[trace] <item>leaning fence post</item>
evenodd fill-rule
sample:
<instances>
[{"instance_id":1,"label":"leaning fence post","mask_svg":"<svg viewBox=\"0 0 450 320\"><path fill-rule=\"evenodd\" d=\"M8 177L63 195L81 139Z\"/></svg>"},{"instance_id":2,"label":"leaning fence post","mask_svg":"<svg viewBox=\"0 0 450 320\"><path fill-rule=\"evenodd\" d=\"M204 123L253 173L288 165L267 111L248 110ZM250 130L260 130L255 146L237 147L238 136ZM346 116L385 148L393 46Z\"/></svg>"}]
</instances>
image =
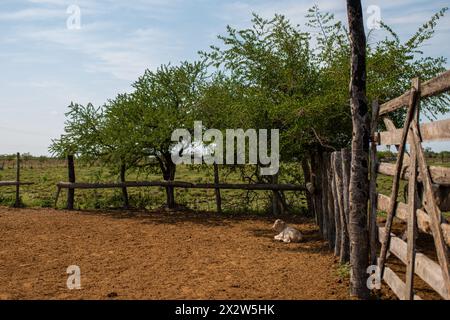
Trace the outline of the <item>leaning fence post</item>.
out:
<instances>
[{"instance_id":1,"label":"leaning fence post","mask_svg":"<svg viewBox=\"0 0 450 320\"><path fill-rule=\"evenodd\" d=\"M16 164L16 196L15 205L13 205L17 208L20 207L21 203L20 198L20 153L17 153Z\"/></svg>"},{"instance_id":2,"label":"leaning fence post","mask_svg":"<svg viewBox=\"0 0 450 320\"><path fill-rule=\"evenodd\" d=\"M74 156L69 154L67 158L68 162L68 174L69 182L71 183L75 183L75 173L74 160ZM74 202L75 190L74 188L70 188L68 189L67 198L67 209L69 210L73 210L74 208Z\"/></svg>"}]
</instances>

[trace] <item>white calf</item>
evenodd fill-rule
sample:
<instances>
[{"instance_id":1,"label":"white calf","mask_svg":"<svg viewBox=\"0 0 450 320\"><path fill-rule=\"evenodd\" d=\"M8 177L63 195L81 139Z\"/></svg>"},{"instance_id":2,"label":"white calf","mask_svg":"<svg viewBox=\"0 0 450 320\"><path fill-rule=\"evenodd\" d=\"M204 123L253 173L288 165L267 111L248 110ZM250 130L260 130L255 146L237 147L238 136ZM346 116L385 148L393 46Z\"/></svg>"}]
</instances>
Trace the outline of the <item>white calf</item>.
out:
<instances>
[{"instance_id":1,"label":"white calf","mask_svg":"<svg viewBox=\"0 0 450 320\"><path fill-rule=\"evenodd\" d=\"M286 243L294 242L298 242L302 241L303 237L300 231L294 228L289 226L283 221L279 219L277 219L272 227L272 229L280 233L274 237L275 240L282 241Z\"/></svg>"}]
</instances>

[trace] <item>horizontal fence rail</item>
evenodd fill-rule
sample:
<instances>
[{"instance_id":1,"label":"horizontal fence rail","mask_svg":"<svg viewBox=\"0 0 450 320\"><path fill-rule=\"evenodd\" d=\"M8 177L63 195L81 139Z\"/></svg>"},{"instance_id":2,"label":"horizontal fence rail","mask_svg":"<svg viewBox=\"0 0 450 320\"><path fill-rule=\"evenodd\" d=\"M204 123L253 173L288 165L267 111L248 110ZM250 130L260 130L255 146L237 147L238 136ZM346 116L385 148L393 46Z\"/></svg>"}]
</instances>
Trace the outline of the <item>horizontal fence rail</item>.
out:
<instances>
[{"instance_id":1,"label":"horizontal fence rail","mask_svg":"<svg viewBox=\"0 0 450 320\"><path fill-rule=\"evenodd\" d=\"M450 69L442 74L432 79L421 84L421 98L427 98L444 92L450 90ZM401 108L407 106L410 98L410 90L402 95L385 103L380 106L380 115L386 114Z\"/></svg>"},{"instance_id":2,"label":"horizontal fence rail","mask_svg":"<svg viewBox=\"0 0 450 320\"><path fill-rule=\"evenodd\" d=\"M290 184L233 184L221 183L217 184L211 183L195 183L176 181L131 181L129 182L107 183L75 183L61 182L57 184L57 188L68 189L100 189L132 187L170 187L191 189L218 189L261 190L299 191L306 191L305 186Z\"/></svg>"},{"instance_id":3,"label":"horizontal fence rail","mask_svg":"<svg viewBox=\"0 0 450 320\"><path fill-rule=\"evenodd\" d=\"M430 224L431 224L430 218L428 214L421 209L417 209L417 225L420 231L431 235L432 233ZM403 221L407 221L408 213L408 205L399 201L397 204L396 217L397 218ZM387 211L389 207L390 203L390 198L384 195L380 194L378 196L377 208L381 211ZM450 247L450 224L447 223L445 219L442 219L441 227L444 239L448 247Z\"/></svg>"},{"instance_id":4,"label":"horizontal fence rail","mask_svg":"<svg viewBox=\"0 0 450 320\"><path fill-rule=\"evenodd\" d=\"M426 123L420 125L420 131L423 141L443 141L450 140L450 119L449 119ZM396 129L394 130L380 132L377 141L379 145L399 145L401 141L403 129ZM409 137L408 142L409 143L411 142Z\"/></svg>"},{"instance_id":5,"label":"horizontal fence rail","mask_svg":"<svg viewBox=\"0 0 450 320\"><path fill-rule=\"evenodd\" d=\"M433 166L429 166L429 170L433 183L444 186L450 186L450 168L444 167ZM385 175L394 176L395 172L395 164L387 163L380 163L378 167L378 173ZM408 166L402 168L401 179L404 180L408 180L409 178L410 171ZM420 173L417 180L422 181Z\"/></svg>"},{"instance_id":6,"label":"horizontal fence rail","mask_svg":"<svg viewBox=\"0 0 450 320\"><path fill-rule=\"evenodd\" d=\"M8 181L0 181L0 187L17 186L21 186L34 185L34 183L32 182L26 182Z\"/></svg>"},{"instance_id":7,"label":"horizontal fence rail","mask_svg":"<svg viewBox=\"0 0 450 320\"><path fill-rule=\"evenodd\" d=\"M415 259L415 273L431 287L437 292L445 299L449 299L449 295L446 288L441 269L439 264L429 258L425 255L417 251ZM407 243L394 235L392 235L389 251L393 254L400 260L407 265ZM379 239L383 239L385 235L385 228L379 228ZM404 290L400 292L403 294Z\"/></svg>"}]
</instances>

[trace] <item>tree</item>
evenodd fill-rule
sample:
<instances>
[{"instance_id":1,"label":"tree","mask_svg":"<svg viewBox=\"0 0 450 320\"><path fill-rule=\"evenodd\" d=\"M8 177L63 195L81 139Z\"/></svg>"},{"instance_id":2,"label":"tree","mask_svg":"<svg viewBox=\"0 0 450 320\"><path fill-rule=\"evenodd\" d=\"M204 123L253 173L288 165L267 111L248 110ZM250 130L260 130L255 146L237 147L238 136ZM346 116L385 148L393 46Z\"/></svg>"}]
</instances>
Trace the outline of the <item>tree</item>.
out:
<instances>
[{"instance_id":1,"label":"tree","mask_svg":"<svg viewBox=\"0 0 450 320\"><path fill-rule=\"evenodd\" d=\"M366 95L366 40L362 10L360 0L347 0L347 9L351 48L351 78L350 85L351 107L353 127L351 171L349 194L350 209L349 220L350 252L351 274L351 295L366 300L369 296L369 290L366 283L367 279L368 253L367 213L369 188L368 178L369 142L370 128L368 107Z\"/></svg>"}]
</instances>

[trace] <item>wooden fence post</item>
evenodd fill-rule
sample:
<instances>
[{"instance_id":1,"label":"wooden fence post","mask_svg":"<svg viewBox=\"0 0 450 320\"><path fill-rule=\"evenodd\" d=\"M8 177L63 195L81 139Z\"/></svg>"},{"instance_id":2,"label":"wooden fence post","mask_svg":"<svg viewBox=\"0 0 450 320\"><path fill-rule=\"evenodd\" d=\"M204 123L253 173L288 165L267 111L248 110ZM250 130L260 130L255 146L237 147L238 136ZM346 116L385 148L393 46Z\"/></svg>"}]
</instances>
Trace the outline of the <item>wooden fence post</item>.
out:
<instances>
[{"instance_id":1,"label":"wooden fence post","mask_svg":"<svg viewBox=\"0 0 450 320\"><path fill-rule=\"evenodd\" d=\"M222 213L220 189L217 187L220 181L219 180L219 168L217 163L215 161L213 165L214 167L214 182L216 186L215 190L215 194L216 202L217 213L220 214Z\"/></svg>"},{"instance_id":2,"label":"wooden fence post","mask_svg":"<svg viewBox=\"0 0 450 320\"><path fill-rule=\"evenodd\" d=\"M323 223L322 224L323 214L321 202L321 186L322 188L320 165L320 158L317 152L313 154L311 162L311 168L315 192L313 195L314 205L314 209L316 218L316 222L319 227L320 232L322 236L324 236Z\"/></svg>"},{"instance_id":3,"label":"wooden fence post","mask_svg":"<svg viewBox=\"0 0 450 320\"><path fill-rule=\"evenodd\" d=\"M311 175L312 175L312 171L310 168L309 162L307 157L305 156L304 156L301 162L302 169L304 177L305 186L307 186L313 183ZM310 190L314 191L314 188L312 188L306 192L306 196L308 211L308 215L311 216L314 214L313 198L313 194L314 192L310 192Z\"/></svg>"},{"instance_id":4,"label":"wooden fence post","mask_svg":"<svg viewBox=\"0 0 450 320\"><path fill-rule=\"evenodd\" d=\"M322 224L323 236L325 240L329 240L328 211L328 203L327 180L327 175L326 158L325 153L320 153L319 164L321 179L321 190L320 194L321 198L322 214Z\"/></svg>"},{"instance_id":5,"label":"wooden fence post","mask_svg":"<svg viewBox=\"0 0 450 320\"><path fill-rule=\"evenodd\" d=\"M377 238L378 234L377 227L377 202L378 198L377 187L377 173L378 169L377 148L377 143L375 137L378 123L379 107L378 101L374 101L372 104L371 137L370 162L370 179L369 190L370 206L368 223L370 246L370 253L369 257L371 265L377 265L377 253L378 243Z\"/></svg>"},{"instance_id":6,"label":"wooden fence post","mask_svg":"<svg viewBox=\"0 0 450 320\"><path fill-rule=\"evenodd\" d=\"M327 190L327 194L328 222L329 230L328 228L329 245L330 249L335 249L335 231L336 233L335 224L335 217L334 215L335 211L334 204L334 200L332 188L333 184L333 174L331 157L331 153L326 153L327 173L327 184L326 182Z\"/></svg>"},{"instance_id":7,"label":"wooden fence post","mask_svg":"<svg viewBox=\"0 0 450 320\"><path fill-rule=\"evenodd\" d=\"M21 206L20 191L20 153L17 153L16 164L16 192L15 207L18 208Z\"/></svg>"},{"instance_id":8,"label":"wooden fence post","mask_svg":"<svg viewBox=\"0 0 450 320\"><path fill-rule=\"evenodd\" d=\"M397 199L400 179L405 151L405 147L407 140L410 125L414 118L417 100L419 97L416 88L412 85L410 96L409 106L402 134L401 142L400 144L395 169L395 174L393 178L393 182L386 222L385 228L386 232L382 244L379 262L380 272L381 278L383 279L386 258L390 243L391 234L391 230L397 204Z\"/></svg>"},{"instance_id":9,"label":"wooden fence post","mask_svg":"<svg viewBox=\"0 0 450 320\"><path fill-rule=\"evenodd\" d=\"M76 182L75 171L74 160L74 156L72 155L68 155L67 159L68 163L68 175L69 181L70 183L74 183ZM67 209L69 210L73 210L74 208L75 189L74 188L70 188L68 189L67 198Z\"/></svg>"},{"instance_id":10,"label":"wooden fence post","mask_svg":"<svg viewBox=\"0 0 450 320\"><path fill-rule=\"evenodd\" d=\"M414 144L410 144L410 175L408 185L408 212L409 212L407 224L407 261L405 294L404 299L407 300L413 300L414 296L414 290L413 292L414 282L415 263L416 251L415 245L417 232L416 226L417 224L417 216L416 212L418 208L417 187L417 157Z\"/></svg>"},{"instance_id":11,"label":"wooden fence post","mask_svg":"<svg viewBox=\"0 0 450 320\"><path fill-rule=\"evenodd\" d=\"M335 229L335 247L334 252L335 256L339 257L340 255L342 235L341 234L342 228L341 230L340 209L339 199L341 196L338 191L338 182L337 173L338 167L337 163L341 161L340 152L333 152L331 156L331 164L333 176L332 179L332 187L334 203L334 207Z\"/></svg>"},{"instance_id":12,"label":"wooden fence post","mask_svg":"<svg viewBox=\"0 0 450 320\"><path fill-rule=\"evenodd\" d=\"M349 214L350 209L349 206L349 187L350 179L351 157L351 153L349 149L342 149L341 152L342 161L341 162L342 186L343 210L341 218L342 235L340 255L340 263L343 264L349 262L350 258L350 251L349 232L348 228Z\"/></svg>"}]
</instances>

